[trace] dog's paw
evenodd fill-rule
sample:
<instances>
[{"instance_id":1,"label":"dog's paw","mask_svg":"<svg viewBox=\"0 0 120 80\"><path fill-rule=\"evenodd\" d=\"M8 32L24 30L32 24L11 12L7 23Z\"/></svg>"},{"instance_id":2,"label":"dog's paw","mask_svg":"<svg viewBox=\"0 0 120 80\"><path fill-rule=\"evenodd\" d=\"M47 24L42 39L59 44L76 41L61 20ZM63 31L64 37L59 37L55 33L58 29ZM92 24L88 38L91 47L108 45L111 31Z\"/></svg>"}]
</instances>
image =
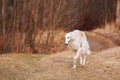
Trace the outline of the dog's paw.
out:
<instances>
[{"instance_id":1,"label":"dog's paw","mask_svg":"<svg viewBox=\"0 0 120 80\"><path fill-rule=\"evenodd\" d=\"M76 65L72 65L74 66L71 68L76 69Z\"/></svg>"}]
</instances>

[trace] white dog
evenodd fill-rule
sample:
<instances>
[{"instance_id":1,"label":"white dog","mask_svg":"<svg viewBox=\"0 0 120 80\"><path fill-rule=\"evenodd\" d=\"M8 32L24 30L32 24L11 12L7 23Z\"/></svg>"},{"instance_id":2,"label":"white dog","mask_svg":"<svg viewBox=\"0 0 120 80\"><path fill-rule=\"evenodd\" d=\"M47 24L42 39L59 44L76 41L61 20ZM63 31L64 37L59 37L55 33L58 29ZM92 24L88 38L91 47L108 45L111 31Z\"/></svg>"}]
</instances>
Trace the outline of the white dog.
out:
<instances>
[{"instance_id":1,"label":"white dog","mask_svg":"<svg viewBox=\"0 0 120 80\"><path fill-rule=\"evenodd\" d=\"M85 65L86 59L86 54L89 55L90 53L89 45L87 40L86 35L83 31L75 30L74 31L67 33L66 32L65 39L65 43L68 47L70 50L75 51L77 52L75 56L74 57L74 61L73 68L76 68L77 59L80 57L80 63L81 65Z\"/></svg>"}]
</instances>

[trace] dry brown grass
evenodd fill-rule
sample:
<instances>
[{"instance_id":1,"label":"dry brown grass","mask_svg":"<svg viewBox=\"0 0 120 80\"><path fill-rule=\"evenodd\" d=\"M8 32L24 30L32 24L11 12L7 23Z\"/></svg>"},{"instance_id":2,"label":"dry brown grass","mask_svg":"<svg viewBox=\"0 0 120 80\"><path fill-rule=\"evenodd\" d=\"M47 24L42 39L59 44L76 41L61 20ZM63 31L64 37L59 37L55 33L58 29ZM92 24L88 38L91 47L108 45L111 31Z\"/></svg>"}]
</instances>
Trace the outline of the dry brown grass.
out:
<instances>
[{"instance_id":1,"label":"dry brown grass","mask_svg":"<svg viewBox=\"0 0 120 80\"><path fill-rule=\"evenodd\" d=\"M111 39L105 38L103 35L102 37L103 33L102 35L98 35L97 33L91 32L86 32L88 40L90 44L91 50L94 51L99 51L103 50L116 46L116 45Z\"/></svg>"},{"instance_id":2,"label":"dry brown grass","mask_svg":"<svg viewBox=\"0 0 120 80\"><path fill-rule=\"evenodd\" d=\"M93 52L88 58L86 66L84 66L84 67L78 64L78 65L77 69L72 69L72 63L73 53L69 51L67 51L60 53L48 55L36 54L37 55L29 54L16 54L15 56L12 54L1 55L0 58L0 80L119 80L120 78L120 71L119 73L120 67L120 55L119 53L120 47L116 47L114 48L110 48L110 49L99 52Z\"/></svg>"}]
</instances>

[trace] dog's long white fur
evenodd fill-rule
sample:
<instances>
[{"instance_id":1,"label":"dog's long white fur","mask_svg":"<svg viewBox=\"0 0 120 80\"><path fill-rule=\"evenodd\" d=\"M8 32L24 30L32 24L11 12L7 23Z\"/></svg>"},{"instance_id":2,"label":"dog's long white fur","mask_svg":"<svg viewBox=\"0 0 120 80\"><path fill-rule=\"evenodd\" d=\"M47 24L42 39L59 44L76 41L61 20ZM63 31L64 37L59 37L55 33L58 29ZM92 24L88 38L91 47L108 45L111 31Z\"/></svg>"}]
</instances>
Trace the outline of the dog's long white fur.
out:
<instances>
[{"instance_id":1,"label":"dog's long white fur","mask_svg":"<svg viewBox=\"0 0 120 80\"><path fill-rule=\"evenodd\" d=\"M87 38L85 32L78 30L74 30L74 31L67 33L66 32L65 39L65 44L67 44L68 48L73 51L76 51L76 53L73 59L74 63L73 61L73 68L76 68L76 64L79 57L80 57L80 63L81 65L85 65L86 61L86 55L90 55L91 52L90 51L89 42L88 44Z\"/></svg>"}]
</instances>

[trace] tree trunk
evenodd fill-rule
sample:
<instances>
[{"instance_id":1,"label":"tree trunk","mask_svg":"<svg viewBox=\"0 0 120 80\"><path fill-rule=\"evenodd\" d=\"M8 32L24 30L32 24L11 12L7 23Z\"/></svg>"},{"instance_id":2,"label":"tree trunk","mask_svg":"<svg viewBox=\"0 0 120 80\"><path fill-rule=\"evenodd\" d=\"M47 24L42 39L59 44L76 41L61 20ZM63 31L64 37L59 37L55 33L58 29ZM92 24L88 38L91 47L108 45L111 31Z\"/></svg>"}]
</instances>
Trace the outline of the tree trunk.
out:
<instances>
[{"instance_id":1,"label":"tree trunk","mask_svg":"<svg viewBox=\"0 0 120 80\"><path fill-rule=\"evenodd\" d=\"M119 29L120 29L120 0L117 0L117 4L116 17L116 28Z\"/></svg>"},{"instance_id":2,"label":"tree trunk","mask_svg":"<svg viewBox=\"0 0 120 80\"><path fill-rule=\"evenodd\" d=\"M6 18L6 10L5 12L6 8L6 0L3 0L2 5L2 22L3 20L2 24L3 28L2 27L3 31L2 29L3 35L4 37L5 35L5 28L6 20L5 22Z\"/></svg>"},{"instance_id":3,"label":"tree trunk","mask_svg":"<svg viewBox=\"0 0 120 80\"><path fill-rule=\"evenodd\" d=\"M6 24L6 0L2 0L2 36L1 43L0 48L1 46L1 53L4 53L5 49L5 34L6 30L5 32Z\"/></svg>"}]
</instances>

